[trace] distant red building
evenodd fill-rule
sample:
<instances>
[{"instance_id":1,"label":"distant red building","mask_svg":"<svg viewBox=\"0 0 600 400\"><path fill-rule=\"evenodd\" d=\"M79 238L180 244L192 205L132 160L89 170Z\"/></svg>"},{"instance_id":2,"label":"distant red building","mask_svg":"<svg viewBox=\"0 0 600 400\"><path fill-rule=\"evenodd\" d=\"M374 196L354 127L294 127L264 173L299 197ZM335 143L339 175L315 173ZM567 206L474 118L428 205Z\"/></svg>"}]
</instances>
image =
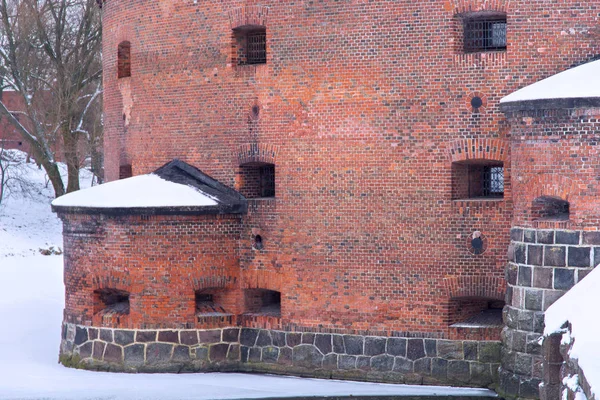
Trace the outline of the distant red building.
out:
<instances>
[{"instance_id":1,"label":"distant red building","mask_svg":"<svg viewBox=\"0 0 600 400\"><path fill-rule=\"evenodd\" d=\"M9 149L17 149L29 153L29 145L25 142L20 134L16 130L12 124L4 117L0 117L0 148ZM21 97L17 92L4 90L0 95L0 99L10 111L19 111L24 109L24 103ZM23 116L16 114L15 117L22 121L24 120Z\"/></svg>"}]
</instances>

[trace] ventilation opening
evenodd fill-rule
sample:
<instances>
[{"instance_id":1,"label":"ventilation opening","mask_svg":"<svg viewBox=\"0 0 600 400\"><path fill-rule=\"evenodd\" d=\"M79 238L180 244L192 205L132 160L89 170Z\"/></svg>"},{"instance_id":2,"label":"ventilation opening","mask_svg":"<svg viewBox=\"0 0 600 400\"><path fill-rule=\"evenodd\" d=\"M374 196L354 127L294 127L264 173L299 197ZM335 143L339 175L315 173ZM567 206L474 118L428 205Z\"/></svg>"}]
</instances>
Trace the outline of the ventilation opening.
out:
<instances>
[{"instance_id":1,"label":"ventilation opening","mask_svg":"<svg viewBox=\"0 0 600 400\"><path fill-rule=\"evenodd\" d=\"M470 160L467 162L456 162L452 164L452 198L456 200L459 199L501 199L504 195L504 170L503 163L486 160Z\"/></svg>"},{"instance_id":2,"label":"ventilation opening","mask_svg":"<svg viewBox=\"0 0 600 400\"><path fill-rule=\"evenodd\" d=\"M493 51L502 51L506 50L507 44L507 23L506 14L502 13L476 13L474 14L468 14L463 16L463 40L464 52L467 53Z\"/></svg>"},{"instance_id":3,"label":"ventilation opening","mask_svg":"<svg viewBox=\"0 0 600 400\"><path fill-rule=\"evenodd\" d=\"M553 221L565 221L569 220L570 214L570 207L569 202L556 197L547 196L543 196L535 199L532 204L532 220Z\"/></svg>"},{"instance_id":4,"label":"ventilation opening","mask_svg":"<svg viewBox=\"0 0 600 400\"><path fill-rule=\"evenodd\" d=\"M281 294L277 291L262 289L249 289L245 291L245 300L246 314L261 315L280 317L281 315Z\"/></svg>"},{"instance_id":5,"label":"ventilation opening","mask_svg":"<svg viewBox=\"0 0 600 400\"><path fill-rule=\"evenodd\" d=\"M119 168L119 179L124 179L132 177L132 166L130 165L121 165Z\"/></svg>"},{"instance_id":6,"label":"ventilation opening","mask_svg":"<svg viewBox=\"0 0 600 400\"><path fill-rule=\"evenodd\" d=\"M263 244L263 240L261 235L255 235L253 241L253 243L252 248L255 250L263 250L264 246Z\"/></svg>"},{"instance_id":7,"label":"ventilation opening","mask_svg":"<svg viewBox=\"0 0 600 400\"><path fill-rule=\"evenodd\" d=\"M240 176L241 180L240 191L247 199L263 198L271 198L275 197L275 165L263 163L250 163L240 166Z\"/></svg>"},{"instance_id":8,"label":"ventilation opening","mask_svg":"<svg viewBox=\"0 0 600 400\"><path fill-rule=\"evenodd\" d=\"M234 39L233 43L234 55L233 53L234 64L241 65L250 65L265 64L267 60L266 39L266 28L263 26L247 25L249 26L240 27L233 30L233 35Z\"/></svg>"},{"instance_id":9,"label":"ventilation opening","mask_svg":"<svg viewBox=\"0 0 600 400\"><path fill-rule=\"evenodd\" d=\"M203 316L220 316L229 314L222 305L224 297L224 289L203 289L195 292L196 314Z\"/></svg>"},{"instance_id":10,"label":"ventilation opening","mask_svg":"<svg viewBox=\"0 0 600 400\"><path fill-rule=\"evenodd\" d=\"M130 53L131 47L130 42L124 41L119 44L118 46L117 63L118 79L132 76L131 75L131 62Z\"/></svg>"},{"instance_id":11,"label":"ventilation opening","mask_svg":"<svg viewBox=\"0 0 600 400\"><path fill-rule=\"evenodd\" d=\"M477 328L498 327L502 327L502 310L505 304L504 301L486 298L457 298L451 299L450 306L450 323L451 327L466 328Z\"/></svg>"},{"instance_id":12,"label":"ventilation opening","mask_svg":"<svg viewBox=\"0 0 600 400\"><path fill-rule=\"evenodd\" d=\"M114 315L128 315L130 311L129 292L116 289L102 289L94 291L95 307L95 312L105 316Z\"/></svg>"}]
</instances>

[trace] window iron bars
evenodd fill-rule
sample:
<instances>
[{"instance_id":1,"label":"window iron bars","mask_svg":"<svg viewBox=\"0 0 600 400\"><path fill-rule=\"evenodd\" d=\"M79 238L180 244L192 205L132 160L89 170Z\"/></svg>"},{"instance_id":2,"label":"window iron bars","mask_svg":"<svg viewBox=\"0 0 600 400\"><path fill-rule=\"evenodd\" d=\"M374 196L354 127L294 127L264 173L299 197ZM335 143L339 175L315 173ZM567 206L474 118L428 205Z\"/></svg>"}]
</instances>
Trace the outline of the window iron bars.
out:
<instances>
[{"instance_id":1,"label":"window iron bars","mask_svg":"<svg viewBox=\"0 0 600 400\"><path fill-rule=\"evenodd\" d=\"M507 46L507 24L505 18L498 18L494 19L466 19L464 22L464 51L468 53L472 52L487 51L494 51L505 50Z\"/></svg>"},{"instance_id":2,"label":"window iron bars","mask_svg":"<svg viewBox=\"0 0 600 400\"><path fill-rule=\"evenodd\" d=\"M275 197L275 165L267 165L260 167L260 197Z\"/></svg>"},{"instance_id":3,"label":"window iron bars","mask_svg":"<svg viewBox=\"0 0 600 400\"><path fill-rule=\"evenodd\" d=\"M247 34L246 64L250 65L257 64L262 64L266 63L266 31L261 31L259 32L252 32Z\"/></svg>"},{"instance_id":4,"label":"window iron bars","mask_svg":"<svg viewBox=\"0 0 600 400\"><path fill-rule=\"evenodd\" d=\"M502 196L504 192L504 167L485 167L483 173L483 197L493 197Z\"/></svg>"}]
</instances>

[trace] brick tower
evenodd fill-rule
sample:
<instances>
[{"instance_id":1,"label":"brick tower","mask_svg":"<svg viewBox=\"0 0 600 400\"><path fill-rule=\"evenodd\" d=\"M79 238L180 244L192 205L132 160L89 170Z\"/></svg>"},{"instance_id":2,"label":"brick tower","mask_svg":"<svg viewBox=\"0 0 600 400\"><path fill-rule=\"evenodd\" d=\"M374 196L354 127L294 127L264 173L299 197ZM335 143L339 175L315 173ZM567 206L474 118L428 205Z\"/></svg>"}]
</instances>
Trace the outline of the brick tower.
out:
<instances>
[{"instance_id":1,"label":"brick tower","mask_svg":"<svg viewBox=\"0 0 600 400\"><path fill-rule=\"evenodd\" d=\"M54 207L65 222L66 279L76 293L67 304L62 351L64 363L128 371L243 370L400 382L490 386L499 381L501 316L506 294L505 270L512 226L522 227L512 208L521 202L513 191L510 129L498 101L515 90L590 58L599 48L587 31L597 24L597 2L564 1L559 4L525 1L446 0L423 3L407 1L333 1L225 0L221 2L184 0L135 1L105 0L104 5L105 173L107 180L157 174L179 185L189 170L199 192L217 182L221 191L241 200L238 208L174 209L166 205L143 209L134 205L108 210L67 201ZM98 316L127 297L129 313L108 322ZM161 167L177 157L177 173L165 174ZM85 242L89 251L76 253L75 241ZM154 256L131 257L131 253L144 253L151 244ZM169 270L181 272L175 285ZM151 274L133 276L137 270L152 270ZM218 254L227 254L228 265L223 265ZM519 162L527 156L516 146ZM112 250L94 253L94 246ZM70 276L79 267L85 275ZM173 290L178 301L167 301Z\"/></svg>"}]
</instances>

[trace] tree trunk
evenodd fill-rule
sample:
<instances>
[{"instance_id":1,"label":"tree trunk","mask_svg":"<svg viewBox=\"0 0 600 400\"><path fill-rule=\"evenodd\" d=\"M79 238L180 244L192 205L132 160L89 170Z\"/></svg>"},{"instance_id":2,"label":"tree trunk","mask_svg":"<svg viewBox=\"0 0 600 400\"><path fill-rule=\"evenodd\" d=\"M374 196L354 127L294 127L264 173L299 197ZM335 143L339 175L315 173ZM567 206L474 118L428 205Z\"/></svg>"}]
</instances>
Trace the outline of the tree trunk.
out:
<instances>
[{"instance_id":1,"label":"tree trunk","mask_svg":"<svg viewBox=\"0 0 600 400\"><path fill-rule=\"evenodd\" d=\"M71 193L80 189L79 175L79 171L78 144L78 135L74 134L70 131L69 127L65 127L63 130L63 144L65 160L67 165L68 178L67 189L67 193Z\"/></svg>"}]
</instances>

